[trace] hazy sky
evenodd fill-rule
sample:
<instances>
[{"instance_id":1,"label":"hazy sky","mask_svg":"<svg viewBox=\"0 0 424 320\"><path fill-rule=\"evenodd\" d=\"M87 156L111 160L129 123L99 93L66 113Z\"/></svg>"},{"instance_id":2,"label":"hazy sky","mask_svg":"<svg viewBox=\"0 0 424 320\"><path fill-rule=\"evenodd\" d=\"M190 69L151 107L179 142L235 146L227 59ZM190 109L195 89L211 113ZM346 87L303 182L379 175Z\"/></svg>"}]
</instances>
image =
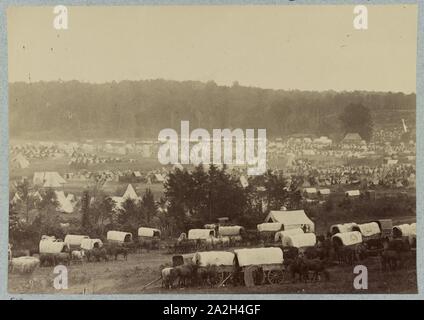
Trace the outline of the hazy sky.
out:
<instances>
[{"instance_id":1,"label":"hazy sky","mask_svg":"<svg viewBox=\"0 0 424 320\"><path fill-rule=\"evenodd\" d=\"M161 78L177 80L213 80L220 84L229 84L237 80L242 85L256 86L265 88L319 90L370 90L415 92L416 78L417 7L413 5L382 6L368 6L368 30L357 31L353 27L353 6L283 6L202 6L68 7L69 21L69 30L54 30L53 25L53 7L11 7L8 11L8 35L9 81L30 81L49 80L77 80L89 82L99 82Z\"/></svg>"}]
</instances>

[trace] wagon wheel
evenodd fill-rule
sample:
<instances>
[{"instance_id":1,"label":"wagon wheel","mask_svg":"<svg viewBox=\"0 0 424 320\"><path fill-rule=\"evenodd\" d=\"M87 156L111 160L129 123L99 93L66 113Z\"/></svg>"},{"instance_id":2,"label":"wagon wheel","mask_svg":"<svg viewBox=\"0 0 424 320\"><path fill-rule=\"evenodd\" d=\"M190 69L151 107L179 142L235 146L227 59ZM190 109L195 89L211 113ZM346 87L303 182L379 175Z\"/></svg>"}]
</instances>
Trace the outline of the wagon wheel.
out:
<instances>
[{"instance_id":1,"label":"wagon wheel","mask_svg":"<svg viewBox=\"0 0 424 320\"><path fill-rule=\"evenodd\" d=\"M284 280L284 272L281 270L269 270L267 273L267 279L270 284L279 284L283 282Z\"/></svg>"},{"instance_id":2,"label":"wagon wheel","mask_svg":"<svg viewBox=\"0 0 424 320\"><path fill-rule=\"evenodd\" d=\"M210 278L210 283L212 286L216 286L220 284L224 279L225 277L224 272L217 272L214 276Z\"/></svg>"}]
</instances>

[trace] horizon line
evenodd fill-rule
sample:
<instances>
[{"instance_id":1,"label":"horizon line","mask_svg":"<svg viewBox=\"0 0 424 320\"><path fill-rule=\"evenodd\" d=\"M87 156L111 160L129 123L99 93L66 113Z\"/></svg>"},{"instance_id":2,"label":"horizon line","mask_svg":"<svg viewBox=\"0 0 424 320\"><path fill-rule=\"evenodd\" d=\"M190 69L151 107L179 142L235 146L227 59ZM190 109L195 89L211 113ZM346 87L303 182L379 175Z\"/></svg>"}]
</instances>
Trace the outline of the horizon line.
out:
<instances>
[{"instance_id":1,"label":"horizon line","mask_svg":"<svg viewBox=\"0 0 424 320\"><path fill-rule=\"evenodd\" d=\"M12 81L8 81L8 85L13 84L27 84L50 83L61 83L78 82L84 84L96 85L111 84L119 84L123 82L132 82L155 81L163 81L183 83L186 82L197 82L203 84L214 83L216 86L221 87L231 88L235 87L234 82L240 87L266 90L281 91L293 91L312 92L316 92L320 93L327 92L343 93L350 92L363 92L386 93L401 93L407 95L415 94L416 96L416 91L409 91L411 92L402 91L367 89L346 89L342 90L328 89L311 89L289 88L277 88L263 87L252 85L245 85L241 84L238 80L234 80L232 85L224 84L219 84L214 80L209 80L205 81L199 80L180 80L161 78L148 78L144 79L138 79L110 80L102 82L88 81L75 79L67 80L58 79L56 80L44 80L30 81L26 80Z\"/></svg>"}]
</instances>

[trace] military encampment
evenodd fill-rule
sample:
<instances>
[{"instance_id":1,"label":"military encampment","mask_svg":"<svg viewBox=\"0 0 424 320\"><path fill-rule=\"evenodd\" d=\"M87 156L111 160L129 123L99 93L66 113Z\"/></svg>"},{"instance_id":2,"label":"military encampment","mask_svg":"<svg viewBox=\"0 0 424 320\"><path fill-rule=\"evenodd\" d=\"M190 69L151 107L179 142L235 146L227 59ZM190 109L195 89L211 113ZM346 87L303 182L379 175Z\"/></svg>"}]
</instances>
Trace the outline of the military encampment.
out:
<instances>
[{"instance_id":1,"label":"military encampment","mask_svg":"<svg viewBox=\"0 0 424 320\"><path fill-rule=\"evenodd\" d=\"M175 294L184 299L183 294L417 294L417 250L422 236L417 235L417 163L417 76L417 21L417 5L375 5L369 12L369 28L355 30L354 4L333 5L277 5L162 6L73 6L69 11L69 29L54 29L52 6L9 6L7 12L7 95L8 108L3 113L9 121L3 136L7 140L0 155L4 155L4 206L2 212L8 212L8 262L7 293L12 294L64 295ZM54 289L57 266L67 271L67 292ZM355 286L358 266L367 271L367 290L358 290ZM276 317L287 317L283 306Z\"/></svg>"}]
</instances>

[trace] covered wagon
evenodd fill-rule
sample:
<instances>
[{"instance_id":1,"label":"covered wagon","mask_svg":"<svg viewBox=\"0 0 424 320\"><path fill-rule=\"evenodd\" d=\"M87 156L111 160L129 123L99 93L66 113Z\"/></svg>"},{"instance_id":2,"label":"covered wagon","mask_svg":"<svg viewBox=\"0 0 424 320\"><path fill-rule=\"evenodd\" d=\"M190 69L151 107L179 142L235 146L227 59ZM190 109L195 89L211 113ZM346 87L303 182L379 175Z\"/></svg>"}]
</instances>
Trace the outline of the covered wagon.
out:
<instances>
[{"instance_id":1,"label":"covered wagon","mask_svg":"<svg viewBox=\"0 0 424 320\"><path fill-rule=\"evenodd\" d=\"M287 247L304 248L311 247L315 246L316 242L316 238L315 234L311 233L301 233L303 234L299 234L289 235L285 236L282 243L283 247Z\"/></svg>"},{"instance_id":2,"label":"covered wagon","mask_svg":"<svg viewBox=\"0 0 424 320\"><path fill-rule=\"evenodd\" d=\"M231 244L236 245L242 243L244 236L245 238L246 232L243 226L219 226L218 231L219 238L220 237L228 237Z\"/></svg>"},{"instance_id":3,"label":"covered wagon","mask_svg":"<svg viewBox=\"0 0 424 320\"><path fill-rule=\"evenodd\" d=\"M204 225L204 229L211 229L216 230L217 227L219 227L215 224L213 223L211 224L206 224Z\"/></svg>"},{"instance_id":4,"label":"covered wagon","mask_svg":"<svg viewBox=\"0 0 424 320\"><path fill-rule=\"evenodd\" d=\"M416 223L411 223L413 224L404 224L396 226L393 227L393 238L395 239L399 239L408 240L410 245L413 247L417 246L416 245Z\"/></svg>"},{"instance_id":5,"label":"covered wagon","mask_svg":"<svg viewBox=\"0 0 424 320\"><path fill-rule=\"evenodd\" d=\"M380 219L376 221L375 222L379 225L381 233L381 238L388 240L392 238L393 236L393 223L391 219Z\"/></svg>"},{"instance_id":6,"label":"covered wagon","mask_svg":"<svg viewBox=\"0 0 424 320\"><path fill-rule=\"evenodd\" d=\"M66 243L59 239L41 239L39 245L39 253L42 254L55 254L63 252L69 252L70 250L69 246Z\"/></svg>"},{"instance_id":7,"label":"covered wagon","mask_svg":"<svg viewBox=\"0 0 424 320\"><path fill-rule=\"evenodd\" d=\"M138 230L138 240L141 247L144 247L148 249L159 249L159 245L161 236L161 231L158 229L146 227L140 227Z\"/></svg>"},{"instance_id":8,"label":"covered wagon","mask_svg":"<svg viewBox=\"0 0 424 320\"><path fill-rule=\"evenodd\" d=\"M362 234L358 231L352 231L350 232L342 233L338 233L332 236L332 241L335 247L351 246L356 245L362 243Z\"/></svg>"},{"instance_id":9,"label":"covered wagon","mask_svg":"<svg viewBox=\"0 0 424 320\"><path fill-rule=\"evenodd\" d=\"M213 284L217 284L222 282L225 278L234 272L235 264L235 254L231 252L223 251L209 251L205 252L196 252L192 259L192 262L197 265L199 269L203 269L214 268L216 271L217 277L214 279Z\"/></svg>"},{"instance_id":10,"label":"covered wagon","mask_svg":"<svg viewBox=\"0 0 424 320\"><path fill-rule=\"evenodd\" d=\"M413 229L410 224L402 224L393 227L393 238L397 239L402 238L406 238L410 236L413 232Z\"/></svg>"},{"instance_id":11,"label":"covered wagon","mask_svg":"<svg viewBox=\"0 0 424 320\"><path fill-rule=\"evenodd\" d=\"M233 250L236 256L235 263L237 269L244 275L245 283L246 284L248 278L247 273L253 270L257 271L261 277L261 283L267 281L271 284L280 283L284 280L283 253L282 248L272 247L268 247L266 248L257 248L241 249Z\"/></svg>"},{"instance_id":12,"label":"covered wagon","mask_svg":"<svg viewBox=\"0 0 424 320\"><path fill-rule=\"evenodd\" d=\"M299 228L294 228L296 229L291 229L283 231L279 231L275 233L275 237L274 238L275 242L277 242L282 243L284 238L285 237L291 235L303 234L304 232L303 230Z\"/></svg>"},{"instance_id":13,"label":"covered wagon","mask_svg":"<svg viewBox=\"0 0 424 320\"><path fill-rule=\"evenodd\" d=\"M133 237L131 233L119 231L108 231L107 234L107 241L110 243L118 244L122 245L126 245L134 243L133 242Z\"/></svg>"},{"instance_id":14,"label":"covered wagon","mask_svg":"<svg viewBox=\"0 0 424 320\"><path fill-rule=\"evenodd\" d=\"M412 247L416 248L416 223L412 223L410 226L411 230L411 232L409 236L408 237L409 242L411 246Z\"/></svg>"},{"instance_id":15,"label":"covered wagon","mask_svg":"<svg viewBox=\"0 0 424 320\"><path fill-rule=\"evenodd\" d=\"M333 236L334 235L338 233L342 233L351 232L353 227L357 225L355 222L351 222L349 223L339 224L335 224L330 227L330 232Z\"/></svg>"},{"instance_id":16,"label":"covered wagon","mask_svg":"<svg viewBox=\"0 0 424 320\"><path fill-rule=\"evenodd\" d=\"M215 230L211 229L190 229L188 233L188 239L191 240L205 240L211 237L215 237Z\"/></svg>"},{"instance_id":17,"label":"covered wagon","mask_svg":"<svg viewBox=\"0 0 424 320\"><path fill-rule=\"evenodd\" d=\"M74 235L68 234L67 236L66 234L64 241L71 249L72 250L81 248L81 244L84 239L89 239L89 236L83 235Z\"/></svg>"},{"instance_id":18,"label":"covered wagon","mask_svg":"<svg viewBox=\"0 0 424 320\"><path fill-rule=\"evenodd\" d=\"M103 246L103 244L102 240L98 239L82 239L81 244L81 249L86 250L91 250L95 248L99 248Z\"/></svg>"},{"instance_id":19,"label":"covered wagon","mask_svg":"<svg viewBox=\"0 0 424 320\"><path fill-rule=\"evenodd\" d=\"M211 229L189 229L187 240L179 244L182 245L187 246L192 249L201 250L207 250L208 248L215 247L213 246L220 241L215 236L215 230Z\"/></svg>"},{"instance_id":20,"label":"covered wagon","mask_svg":"<svg viewBox=\"0 0 424 320\"><path fill-rule=\"evenodd\" d=\"M257 225L258 234L260 239L266 242L272 242L275 236L276 232L281 231L283 227L281 223L277 222L265 222L267 223L262 223Z\"/></svg>"},{"instance_id":21,"label":"covered wagon","mask_svg":"<svg viewBox=\"0 0 424 320\"><path fill-rule=\"evenodd\" d=\"M244 227L240 226L219 226L218 231L218 235L221 236L230 236L228 237L235 236L242 236L245 231Z\"/></svg>"},{"instance_id":22,"label":"covered wagon","mask_svg":"<svg viewBox=\"0 0 424 320\"><path fill-rule=\"evenodd\" d=\"M146 237L151 238L155 237L160 238L161 236L161 231L158 229L146 227L142 227L138 228L138 236L141 237Z\"/></svg>"},{"instance_id":23,"label":"covered wagon","mask_svg":"<svg viewBox=\"0 0 424 320\"><path fill-rule=\"evenodd\" d=\"M352 227L352 231L356 231L360 232L364 241L375 238L380 238L381 232L379 225L377 222L371 222L369 223L359 224L355 226Z\"/></svg>"}]
</instances>

